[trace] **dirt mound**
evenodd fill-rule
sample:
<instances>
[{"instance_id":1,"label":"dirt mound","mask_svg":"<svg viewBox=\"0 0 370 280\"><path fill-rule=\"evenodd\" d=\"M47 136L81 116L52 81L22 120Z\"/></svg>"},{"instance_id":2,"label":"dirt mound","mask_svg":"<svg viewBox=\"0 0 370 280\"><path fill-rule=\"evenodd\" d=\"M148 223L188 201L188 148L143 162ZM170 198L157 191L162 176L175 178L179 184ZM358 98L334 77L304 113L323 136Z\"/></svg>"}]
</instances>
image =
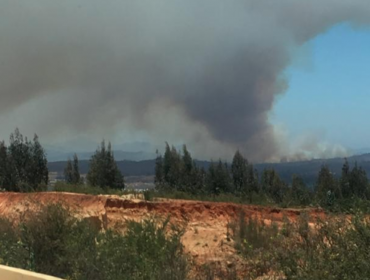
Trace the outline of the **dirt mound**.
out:
<instances>
[{"instance_id":1,"label":"dirt mound","mask_svg":"<svg viewBox=\"0 0 370 280\"><path fill-rule=\"evenodd\" d=\"M234 250L233 245L227 235L227 224L236 218L242 210L248 217L254 217L269 223L273 221L279 223L286 217L293 222L301 215L302 211L295 209L282 209L258 206L196 201L174 200L163 200L151 202L138 199L117 196L99 195L98 196L69 193L44 192L31 194L11 193L0 193L0 216L17 218L16 216L37 204L53 203L59 202L75 210L77 216L90 219L98 226L104 229L114 226L127 220L134 220L138 221L150 216L166 217L170 216L172 221L185 224L186 230L182 240L187 252L191 254L199 264L207 262L225 263L229 261L236 262L238 257ZM304 209L313 218L325 216L323 211L316 209Z\"/></svg>"}]
</instances>

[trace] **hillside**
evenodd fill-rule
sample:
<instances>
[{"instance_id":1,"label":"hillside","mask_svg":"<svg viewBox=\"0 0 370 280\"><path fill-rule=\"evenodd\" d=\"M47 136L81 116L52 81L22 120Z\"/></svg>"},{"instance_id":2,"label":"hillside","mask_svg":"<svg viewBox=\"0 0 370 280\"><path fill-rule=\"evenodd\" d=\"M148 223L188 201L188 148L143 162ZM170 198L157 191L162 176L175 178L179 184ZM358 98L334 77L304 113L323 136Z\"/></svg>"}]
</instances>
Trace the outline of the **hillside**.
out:
<instances>
[{"instance_id":1,"label":"hillside","mask_svg":"<svg viewBox=\"0 0 370 280\"><path fill-rule=\"evenodd\" d=\"M122 161L117 161L118 166L122 173L126 176L149 176L154 175L155 160L134 161L124 160ZM64 169L66 165L66 161L59 161L53 162L48 163L49 172L58 172L59 174L63 174ZM89 160L80 160L80 172L83 174L87 174L89 167Z\"/></svg>"}]
</instances>

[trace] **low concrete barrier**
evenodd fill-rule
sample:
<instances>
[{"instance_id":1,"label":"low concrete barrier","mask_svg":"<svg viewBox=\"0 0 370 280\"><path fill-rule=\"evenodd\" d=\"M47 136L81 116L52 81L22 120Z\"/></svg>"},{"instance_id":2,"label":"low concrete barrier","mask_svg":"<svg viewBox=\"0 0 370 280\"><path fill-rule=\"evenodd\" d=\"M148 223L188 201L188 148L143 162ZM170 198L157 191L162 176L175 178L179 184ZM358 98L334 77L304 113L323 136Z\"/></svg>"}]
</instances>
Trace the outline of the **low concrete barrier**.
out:
<instances>
[{"instance_id":1,"label":"low concrete barrier","mask_svg":"<svg viewBox=\"0 0 370 280\"><path fill-rule=\"evenodd\" d=\"M20 269L0 265L0 279L3 280L63 280L60 278L58 278L46 275L36 273Z\"/></svg>"}]
</instances>

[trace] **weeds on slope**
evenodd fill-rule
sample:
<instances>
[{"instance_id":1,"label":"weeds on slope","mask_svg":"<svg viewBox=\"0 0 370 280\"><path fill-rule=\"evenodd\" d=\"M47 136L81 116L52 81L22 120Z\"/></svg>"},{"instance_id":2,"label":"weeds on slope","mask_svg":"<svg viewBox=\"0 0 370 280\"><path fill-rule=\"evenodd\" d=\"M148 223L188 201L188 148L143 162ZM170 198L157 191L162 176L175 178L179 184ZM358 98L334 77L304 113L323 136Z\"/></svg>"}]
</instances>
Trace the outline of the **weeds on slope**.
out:
<instances>
[{"instance_id":1,"label":"weeds on slope","mask_svg":"<svg viewBox=\"0 0 370 280\"><path fill-rule=\"evenodd\" d=\"M241 217L229 226L232 236L235 241L235 247L245 258L249 273L247 279L254 279L259 276L276 275L274 279L295 279L299 280L336 279L370 279L370 265L368 261L370 256L370 223L360 214L356 214L350 221L344 217L333 216L324 221L317 220L310 225L308 215L303 215L298 221L291 223L286 219L278 227L276 224L266 225L262 222L252 218L247 218L241 213Z\"/></svg>"},{"instance_id":2,"label":"weeds on slope","mask_svg":"<svg viewBox=\"0 0 370 280\"><path fill-rule=\"evenodd\" d=\"M78 220L71 211L58 204L45 205L36 210L21 217L20 223L14 224L5 219L0 220L0 263L15 267L21 268L73 280L97 280L146 279L150 280L163 279L186 279L188 270L187 257L183 252L183 247L180 241L183 230L170 224L168 220L162 221L155 219L147 219L140 223L131 221L127 223L124 235L116 230L109 230L102 233L87 220Z\"/></svg>"}]
</instances>

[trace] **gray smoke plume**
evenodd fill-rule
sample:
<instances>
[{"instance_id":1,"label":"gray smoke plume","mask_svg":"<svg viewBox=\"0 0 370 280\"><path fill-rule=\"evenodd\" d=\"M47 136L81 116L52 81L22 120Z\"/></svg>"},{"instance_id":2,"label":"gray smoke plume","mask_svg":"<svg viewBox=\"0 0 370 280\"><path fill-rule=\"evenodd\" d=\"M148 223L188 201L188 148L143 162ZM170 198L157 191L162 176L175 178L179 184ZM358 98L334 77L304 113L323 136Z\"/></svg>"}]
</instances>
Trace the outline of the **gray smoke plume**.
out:
<instances>
[{"instance_id":1,"label":"gray smoke plume","mask_svg":"<svg viewBox=\"0 0 370 280\"><path fill-rule=\"evenodd\" d=\"M213 148L242 149L249 158L262 161L277 155L279 151L273 128L267 120L277 95L283 93L288 85L282 73L290 63L295 51L303 44L337 23L348 21L354 24L367 24L370 20L370 2L366 0L311 0L307 1L289 0L201 0L142 0L138 1L65 0L61 1L39 0L1 0L0 5L0 117L16 110L24 118L35 119L25 123L35 126L33 130L57 136L60 131L76 132L98 130L114 133L118 124L123 123L133 130L147 131L154 134L153 138L162 142L168 139L183 139L200 144L199 153Z\"/></svg>"}]
</instances>

